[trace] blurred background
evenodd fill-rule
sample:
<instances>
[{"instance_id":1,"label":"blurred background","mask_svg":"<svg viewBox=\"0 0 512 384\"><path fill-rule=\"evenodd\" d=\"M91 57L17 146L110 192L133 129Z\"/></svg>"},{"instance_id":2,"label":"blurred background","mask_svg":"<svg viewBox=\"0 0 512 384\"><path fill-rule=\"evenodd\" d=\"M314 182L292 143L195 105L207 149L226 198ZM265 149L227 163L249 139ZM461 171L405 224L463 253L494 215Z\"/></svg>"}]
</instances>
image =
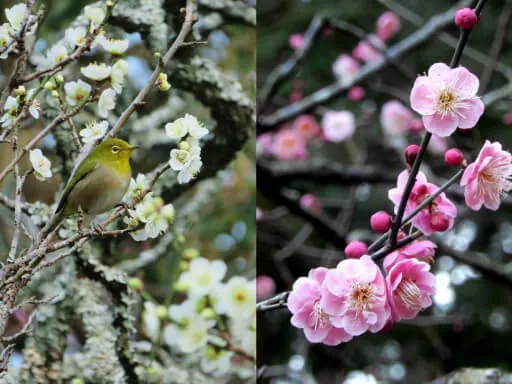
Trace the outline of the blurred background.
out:
<instances>
[{"instance_id":1,"label":"blurred background","mask_svg":"<svg viewBox=\"0 0 512 384\"><path fill-rule=\"evenodd\" d=\"M512 368L509 350L512 337L510 296L512 285L461 261L461 256L490 265L509 275L512 271L512 207L507 196L497 213L484 209L475 213L464 206L460 188L452 188L448 196L458 204L459 213L454 228L443 235L431 238L439 247L433 266L437 290L432 307L413 320L395 324L390 331L363 335L337 347L309 344L301 331L291 326L289 313L285 308L258 314L258 365L263 368L262 383L371 383L377 381L387 383L414 383L434 381L461 367L493 367L507 371ZM345 242L356 239L370 242L376 238L369 230L369 216L379 210L392 211L392 204L387 198L387 191L396 185L396 177L404 168L403 149L406 144L419 144L422 134L411 132L391 137L383 132L381 114L383 105L390 100L398 100L409 109L409 93L417 74L425 73L433 62L450 62L458 36L458 29L450 17L444 27L395 61L357 84L365 91L363 98L354 98L345 92L307 112L319 123L325 110L350 110L355 114L357 129L351 140L340 143L327 143L320 137L307 142L307 159L282 160L264 139L257 159L262 169L283 170L318 164L355 165L373 170L382 177L379 182L347 181L315 175L283 179L283 193L296 203L285 206L269 190L258 195L259 218L257 242L260 283L260 300L273 294L289 290L295 280L317 266L334 267L343 257L343 248L332 246L327 233L306 219L300 210L315 210L325 215L345 237ZM272 70L291 57L298 57L305 32L315 16L324 16L342 23L343 29L323 27L291 75L279 83L273 96L259 101L259 119L336 82L332 64L342 54L351 55L363 35L374 33L379 16L390 10L400 18L400 29L384 42L383 51L402 42L435 16L444 14L451 7L460 8L468 6L469 2L404 0L316 1L287 0L258 2L258 36L257 73L258 95L270 81ZM481 79L479 94L488 97L509 83L512 52L512 37L509 32L512 1L486 3L479 25L473 29L461 63ZM458 133L448 140L433 142L427 155L425 171L438 186L454 172L443 164L443 151L455 145L464 150L466 157L473 160L485 140L500 141L507 150L512 149L511 92L507 90L488 106L476 129ZM259 141L265 131L276 132L293 127L295 117L275 126L259 125ZM303 205L305 194L312 194L316 202Z\"/></svg>"}]
</instances>

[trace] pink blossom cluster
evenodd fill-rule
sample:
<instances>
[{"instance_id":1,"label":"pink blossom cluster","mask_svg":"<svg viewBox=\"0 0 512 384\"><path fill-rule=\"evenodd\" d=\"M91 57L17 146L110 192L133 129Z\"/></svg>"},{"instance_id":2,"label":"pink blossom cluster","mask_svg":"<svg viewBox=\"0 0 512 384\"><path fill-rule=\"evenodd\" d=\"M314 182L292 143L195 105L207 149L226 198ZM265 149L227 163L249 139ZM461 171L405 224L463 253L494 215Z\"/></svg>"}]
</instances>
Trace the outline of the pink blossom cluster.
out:
<instances>
[{"instance_id":1,"label":"pink blossom cluster","mask_svg":"<svg viewBox=\"0 0 512 384\"><path fill-rule=\"evenodd\" d=\"M436 246L428 241L417 241L389 255L386 259L385 276L370 256L364 255L359 258L351 258L341 261L336 268L329 269L322 267L312 269L307 276L299 278L294 284L287 303L289 309L292 314L291 325L303 329L306 337L310 342L336 345L347 341L368 331L375 333L387 328L397 321L414 318L420 311L432 305L431 297L434 293L435 278L430 271L430 266L425 260L429 261L433 256Z\"/></svg>"},{"instance_id":2,"label":"pink blossom cluster","mask_svg":"<svg viewBox=\"0 0 512 384\"><path fill-rule=\"evenodd\" d=\"M308 157L307 146L308 142L321 134L321 129L315 117L311 115L301 115L296 118L292 124L287 124L282 127L275 133L265 133L258 136L256 143L257 155L271 154L280 160L293 160L304 159Z\"/></svg>"}]
</instances>

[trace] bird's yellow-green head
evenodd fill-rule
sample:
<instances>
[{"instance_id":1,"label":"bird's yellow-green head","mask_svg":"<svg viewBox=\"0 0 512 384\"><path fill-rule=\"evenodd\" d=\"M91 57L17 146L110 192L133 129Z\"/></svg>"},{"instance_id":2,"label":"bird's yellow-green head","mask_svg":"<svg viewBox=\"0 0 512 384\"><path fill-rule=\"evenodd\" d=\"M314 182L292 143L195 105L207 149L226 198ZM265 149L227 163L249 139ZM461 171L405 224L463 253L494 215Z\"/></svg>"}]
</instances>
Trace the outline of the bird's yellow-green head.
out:
<instances>
[{"instance_id":1,"label":"bird's yellow-green head","mask_svg":"<svg viewBox=\"0 0 512 384\"><path fill-rule=\"evenodd\" d=\"M95 160L99 163L108 165L120 171L130 171L129 164L130 153L137 147L131 145L125 141L117 138L109 138L97 145L91 152L88 157Z\"/></svg>"}]
</instances>

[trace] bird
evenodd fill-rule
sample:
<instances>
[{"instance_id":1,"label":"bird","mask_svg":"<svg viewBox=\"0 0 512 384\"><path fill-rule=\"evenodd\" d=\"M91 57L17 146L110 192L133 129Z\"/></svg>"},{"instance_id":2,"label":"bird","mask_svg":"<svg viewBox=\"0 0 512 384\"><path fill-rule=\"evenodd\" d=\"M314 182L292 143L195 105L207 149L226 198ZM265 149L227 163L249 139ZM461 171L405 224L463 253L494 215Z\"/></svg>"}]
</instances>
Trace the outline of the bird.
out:
<instances>
[{"instance_id":1,"label":"bird","mask_svg":"<svg viewBox=\"0 0 512 384\"><path fill-rule=\"evenodd\" d=\"M81 161L72 174L63 191L52 219L48 223L42 231L43 234L47 234L54 230L63 219L79 213L84 213L88 215L95 215L107 212L119 204L128 189L132 175L130 163L130 154L139 146L133 146L121 139L115 138L109 138L99 144Z\"/></svg>"}]
</instances>

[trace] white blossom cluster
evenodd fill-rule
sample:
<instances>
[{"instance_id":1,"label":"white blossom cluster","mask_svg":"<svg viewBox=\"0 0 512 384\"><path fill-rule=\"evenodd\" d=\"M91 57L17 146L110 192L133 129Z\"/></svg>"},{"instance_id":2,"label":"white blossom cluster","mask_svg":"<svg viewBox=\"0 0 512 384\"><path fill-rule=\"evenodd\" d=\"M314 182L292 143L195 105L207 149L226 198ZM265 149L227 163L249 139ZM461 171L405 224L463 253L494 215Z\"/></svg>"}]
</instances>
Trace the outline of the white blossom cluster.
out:
<instances>
[{"instance_id":1,"label":"white blossom cluster","mask_svg":"<svg viewBox=\"0 0 512 384\"><path fill-rule=\"evenodd\" d=\"M128 211L129 215L123 219L128 225L135 228L143 224L143 228L130 233L131 237L137 241L143 241L152 238L156 238L163 233L168 230L170 224L174 221L175 215L175 207L171 204L165 204L162 198L158 196L154 196L152 192L148 192L144 197L134 208ZM142 192L149 188L149 182L144 174L139 174L136 179L132 179L128 191L123 199L124 203L131 204L138 199Z\"/></svg>"},{"instance_id":2,"label":"white blossom cluster","mask_svg":"<svg viewBox=\"0 0 512 384\"><path fill-rule=\"evenodd\" d=\"M12 125L19 115L23 106L27 107L30 114L33 118L38 119L40 115L40 105L35 96L35 89L32 89L27 92L24 86L20 86L15 90L16 96L8 96L4 106L4 113L0 119L1 127L7 127Z\"/></svg>"},{"instance_id":3,"label":"white blossom cluster","mask_svg":"<svg viewBox=\"0 0 512 384\"><path fill-rule=\"evenodd\" d=\"M181 184L187 183L195 177L202 167L200 139L207 135L209 131L200 123L196 117L186 113L185 117L179 118L173 122L165 124L165 129L167 136L179 142L178 148L170 150L170 168L178 172L177 181Z\"/></svg>"},{"instance_id":4,"label":"white blossom cluster","mask_svg":"<svg viewBox=\"0 0 512 384\"><path fill-rule=\"evenodd\" d=\"M168 308L156 305L150 301L145 302L143 316L145 332L154 343L160 338L177 353L186 354L199 364L203 372L217 376L237 374L240 378L247 379L255 374L254 363L245 357L233 352L234 348L254 357L256 353L256 315L255 311L256 295L256 282L237 275L224 282L227 270L225 262L221 260L210 261L203 257L198 257L199 251L187 248L186 252L191 260L186 270L182 272L175 286L177 290L187 294L186 300L178 304L172 304Z\"/></svg>"},{"instance_id":5,"label":"white blossom cluster","mask_svg":"<svg viewBox=\"0 0 512 384\"><path fill-rule=\"evenodd\" d=\"M27 7L25 3L21 3L5 9L5 14L7 22L0 24L0 59L6 59L10 53L16 50L17 46L16 37L21 31L23 26L23 22L27 13ZM27 15L27 22L25 32L28 35L33 34L35 29L36 23L35 15Z\"/></svg>"}]
</instances>

